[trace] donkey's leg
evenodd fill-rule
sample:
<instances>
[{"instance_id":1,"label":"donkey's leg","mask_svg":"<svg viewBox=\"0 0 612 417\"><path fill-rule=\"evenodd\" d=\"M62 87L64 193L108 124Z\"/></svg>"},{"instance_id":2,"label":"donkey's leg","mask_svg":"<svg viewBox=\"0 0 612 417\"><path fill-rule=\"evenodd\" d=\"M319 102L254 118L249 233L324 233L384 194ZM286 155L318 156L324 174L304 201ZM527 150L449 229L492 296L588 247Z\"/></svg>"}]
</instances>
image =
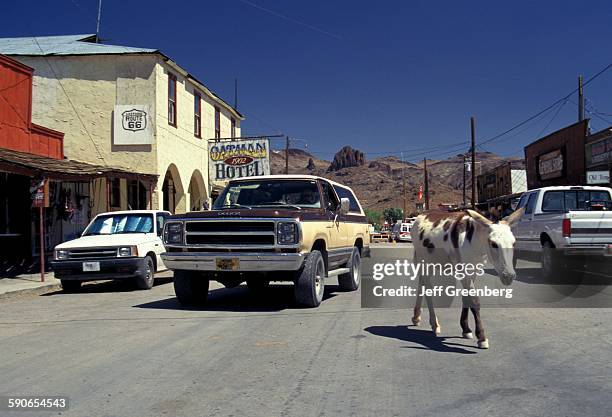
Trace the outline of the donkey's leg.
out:
<instances>
[{"instance_id":1,"label":"donkey's leg","mask_svg":"<svg viewBox=\"0 0 612 417\"><path fill-rule=\"evenodd\" d=\"M422 295L421 294L423 283L422 278L419 276L417 288L417 295L414 308L414 315L413 313L412 321L413 325L417 326L420 324L421 318Z\"/></svg>"},{"instance_id":2,"label":"donkey's leg","mask_svg":"<svg viewBox=\"0 0 612 417\"><path fill-rule=\"evenodd\" d=\"M475 321L475 327L476 335L478 342L478 347L484 349L489 349L489 342L486 337L484 327L480 315L480 304L478 296L471 296L471 304L470 308L474 317ZM473 280L470 280L470 287L474 288Z\"/></svg>"},{"instance_id":3,"label":"donkey's leg","mask_svg":"<svg viewBox=\"0 0 612 417\"><path fill-rule=\"evenodd\" d=\"M462 329L462 334L463 338L468 339L473 339L473 335L472 331L469 326L469 317L470 297L466 296L462 296L462 309L460 321L460 325ZM461 282L464 288L469 288L469 284L464 278Z\"/></svg>"},{"instance_id":4,"label":"donkey's leg","mask_svg":"<svg viewBox=\"0 0 612 417\"><path fill-rule=\"evenodd\" d=\"M430 294L425 296L428 308L429 314L429 321L433 332L437 337L441 333L441 329L435 312L433 298ZM424 285L427 289L432 289L432 285L431 282L430 277L426 276L428 277L423 277Z\"/></svg>"}]
</instances>

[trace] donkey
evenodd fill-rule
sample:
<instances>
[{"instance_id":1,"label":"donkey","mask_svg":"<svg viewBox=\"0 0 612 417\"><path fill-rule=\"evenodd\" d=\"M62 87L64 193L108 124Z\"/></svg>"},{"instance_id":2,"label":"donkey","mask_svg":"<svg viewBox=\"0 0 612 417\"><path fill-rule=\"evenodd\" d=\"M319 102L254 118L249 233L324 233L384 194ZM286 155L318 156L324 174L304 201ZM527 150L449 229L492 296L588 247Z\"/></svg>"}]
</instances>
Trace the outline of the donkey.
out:
<instances>
[{"instance_id":1,"label":"donkey","mask_svg":"<svg viewBox=\"0 0 612 417\"><path fill-rule=\"evenodd\" d=\"M515 239L510 227L519 220L523 213L523 209L519 209L499 222L492 222L477 212L469 209L462 212L429 212L418 216L411 230L415 253L414 262L465 264L470 263L474 264L483 263L487 258L493 265L503 284L507 286L511 284L516 275L513 265L513 247ZM480 302L477 296L463 296L462 301L462 309L460 321L463 338L472 339L473 334L467 321L470 309L475 319L476 333L479 348L488 349L489 345L480 316ZM412 323L418 326L421 320L422 287L432 288L430 277L420 274ZM432 297L425 296L428 306L430 322L434 335L439 335L441 331L435 312ZM463 287L468 289L475 288L473 275L461 280Z\"/></svg>"}]
</instances>

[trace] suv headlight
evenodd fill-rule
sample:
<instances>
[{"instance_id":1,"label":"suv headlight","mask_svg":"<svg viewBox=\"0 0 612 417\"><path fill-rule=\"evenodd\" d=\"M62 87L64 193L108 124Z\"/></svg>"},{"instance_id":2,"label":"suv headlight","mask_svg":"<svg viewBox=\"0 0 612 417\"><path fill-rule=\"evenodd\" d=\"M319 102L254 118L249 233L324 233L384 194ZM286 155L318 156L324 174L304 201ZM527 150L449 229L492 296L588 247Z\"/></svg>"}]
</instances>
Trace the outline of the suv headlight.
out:
<instances>
[{"instance_id":1,"label":"suv headlight","mask_svg":"<svg viewBox=\"0 0 612 417\"><path fill-rule=\"evenodd\" d=\"M167 222L164 228L164 244L182 244L183 240L183 222Z\"/></svg>"},{"instance_id":2,"label":"suv headlight","mask_svg":"<svg viewBox=\"0 0 612 417\"><path fill-rule=\"evenodd\" d=\"M64 260L69 258L69 251L67 250L55 250L55 252L54 256L55 260Z\"/></svg>"},{"instance_id":3,"label":"suv headlight","mask_svg":"<svg viewBox=\"0 0 612 417\"><path fill-rule=\"evenodd\" d=\"M279 245L288 245L297 244L299 241L299 234L298 227L297 223L291 222L279 222L277 225L277 241Z\"/></svg>"},{"instance_id":4,"label":"suv headlight","mask_svg":"<svg viewBox=\"0 0 612 417\"><path fill-rule=\"evenodd\" d=\"M118 257L125 257L138 256L138 251L137 246L128 246L124 247L119 247L118 250Z\"/></svg>"}]
</instances>

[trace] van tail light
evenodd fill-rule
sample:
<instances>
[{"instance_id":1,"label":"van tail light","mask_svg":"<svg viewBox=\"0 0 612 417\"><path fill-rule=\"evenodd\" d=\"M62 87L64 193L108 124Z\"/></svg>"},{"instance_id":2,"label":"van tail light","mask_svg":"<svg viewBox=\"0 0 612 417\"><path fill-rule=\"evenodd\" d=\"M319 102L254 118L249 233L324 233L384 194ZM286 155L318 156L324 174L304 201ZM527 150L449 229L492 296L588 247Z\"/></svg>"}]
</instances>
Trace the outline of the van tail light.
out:
<instances>
[{"instance_id":1,"label":"van tail light","mask_svg":"<svg viewBox=\"0 0 612 417\"><path fill-rule=\"evenodd\" d=\"M568 218L562 220L562 233L563 237L571 237L571 220Z\"/></svg>"}]
</instances>

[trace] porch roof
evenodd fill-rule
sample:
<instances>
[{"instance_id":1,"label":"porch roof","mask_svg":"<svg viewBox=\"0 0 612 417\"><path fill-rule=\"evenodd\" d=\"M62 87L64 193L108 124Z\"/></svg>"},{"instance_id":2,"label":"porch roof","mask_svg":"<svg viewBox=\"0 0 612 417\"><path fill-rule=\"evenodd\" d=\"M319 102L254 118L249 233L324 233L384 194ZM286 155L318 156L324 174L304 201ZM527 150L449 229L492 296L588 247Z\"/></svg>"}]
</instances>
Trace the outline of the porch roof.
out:
<instances>
[{"instance_id":1,"label":"porch roof","mask_svg":"<svg viewBox=\"0 0 612 417\"><path fill-rule=\"evenodd\" d=\"M106 166L102 166L66 159L54 159L23 152L0 148L0 171L35 177L42 177L50 179L60 180L85 181L98 178L114 178L139 179L145 182L155 183L158 176L154 174L146 174L133 172L119 168Z\"/></svg>"}]
</instances>

